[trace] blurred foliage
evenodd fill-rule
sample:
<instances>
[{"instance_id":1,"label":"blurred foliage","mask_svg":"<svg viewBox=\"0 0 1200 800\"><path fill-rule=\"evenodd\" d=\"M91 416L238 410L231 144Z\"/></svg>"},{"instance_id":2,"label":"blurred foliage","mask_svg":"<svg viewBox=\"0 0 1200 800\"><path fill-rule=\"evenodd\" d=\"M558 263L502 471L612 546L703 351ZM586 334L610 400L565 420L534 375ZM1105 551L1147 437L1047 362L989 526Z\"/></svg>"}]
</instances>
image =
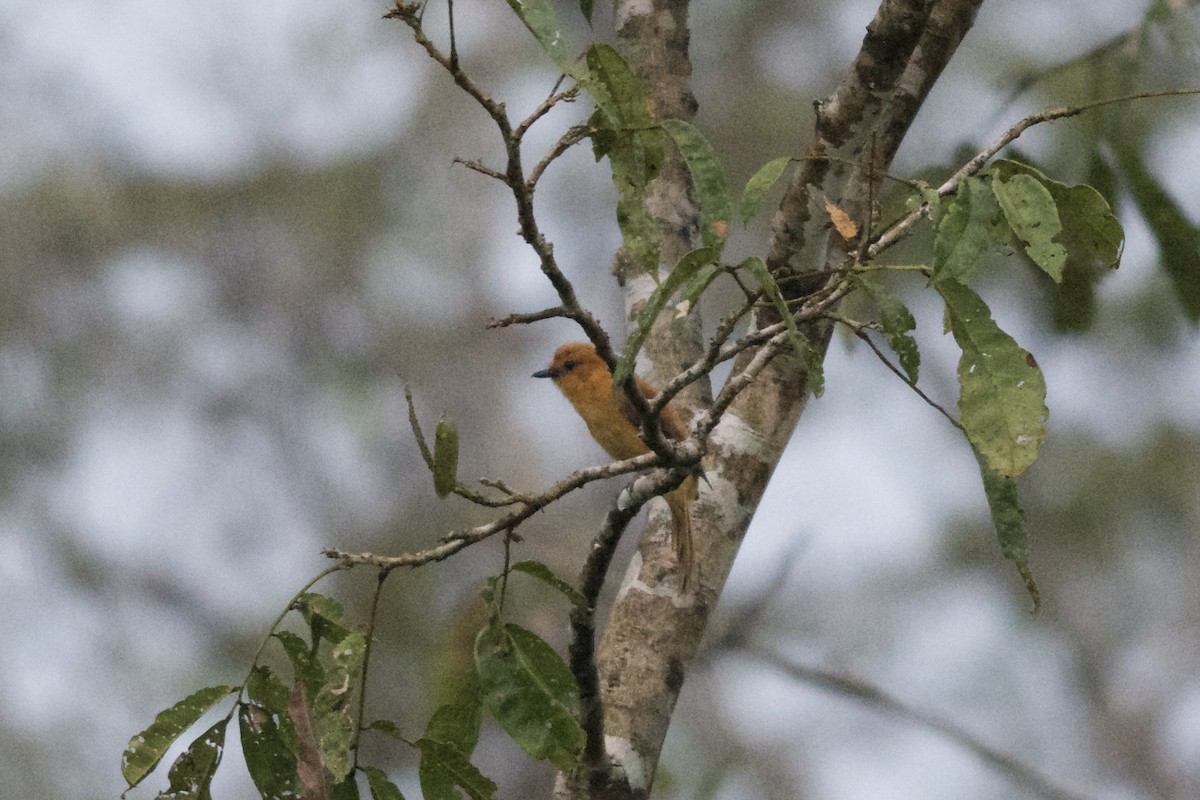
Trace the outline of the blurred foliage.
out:
<instances>
[{"instance_id":1,"label":"blurred foliage","mask_svg":"<svg viewBox=\"0 0 1200 800\"><path fill-rule=\"evenodd\" d=\"M226 675L256 644L209 596L179 582L155 562L124 564L93 531L75 529L53 487L77 454L82 430L109 405L176 409L202 442L271 442L270 466L253 484L264 495L274 486L296 498L297 517L279 521L249 511L228 538L213 537L216 551L259 536L281 551L296 527L390 553L464 523L462 507L434 502L393 396L398 376L421 381L423 401L471 424L458 471L465 477L511 470L519 483L545 480L547 471L512 403L531 402L506 386L495 365L512 366L536 341L480 333L489 316L512 312L500 287L525 283L491 270L492 260L510 255L508 205L490 217L491 188L454 171L450 158L491 152L473 137L452 88L433 80L411 114L420 121L369 152L324 165L279 158L220 180L165 176L89 153L0 194L0 498L6 529L50 543L54 570L64 571L73 599L113 614L112 596L133 596L170 626L187 627L194 652L126 655L88 669L113 672L88 694L110 694L133 674L156 686L154 698L127 698L127 713L142 724L197 673ZM1051 430L1042 461L1020 480L1045 607L1040 617L1020 623L1066 643L1066 692L1077 696L1080 725L1098 732L1082 758L1141 797L1188 798L1200 790L1200 777L1162 753L1163 724L1195 667L1198 445L1194 426L1163 422L1128 441L1106 442L1084 430ZM1113 106L1038 132L1021 151L1057 181L1093 184L1129 224L1143 217L1163 263L1156 273L1148 255L1125 260L1136 286L1115 291L1067 275L1061 289L1032 267L995 282L1007 308L1044 308L1029 321L1041 336L1086 329L1112 369L1112 392L1139 397L1163 388L1126 382L1128 362L1169 360L1193 344L1198 279L1194 197L1183 196L1173 174L1193 167L1168 138L1194 122L1195 100L1176 98ZM829 92L849 53L822 51L819 32L850 28L842 4L756 1L695 8L693 34L701 127L727 165L730 186L741 186L767 160L797 152L811 123L810 101ZM1058 51L965 49L951 66L970 81L992 81L1012 102L989 105L1002 128L1029 111L1197 81L1195 4L1153 0L1141 25L1064 60ZM980 507L973 519L952 522L937 563L860 587L849 619L831 600L800 589L754 632L803 649L880 664L903 650L904 618L926 594L962 581L996 581L994 541ZM403 706L423 721L434 711L427 697L466 661L481 612L473 599L487 553L433 576L404 574L382 603L370 704L381 713ZM706 797L746 786L748 768L769 779L761 797L817 793L790 748L762 746L713 713L730 698L716 668L697 670L673 735L689 744L659 795L684 797L697 779ZM73 756L104 767L121 747L109 729L65 745L60 726L35 744L28 722L0 722L2 762L25 797L112 796L111 786L52 784L52 762ZM166 275L196 314L155 323L122 310L130 295L156 288L141 272L131 284L113 281L124 260L140 256L185 266ZM580 241L595 286L605 285L612 232L571 213L580 181L571 162L540 208L559 208L562 239ZM465 59L477 65L500 53L494 89L519 95L528 76L524 32L512 25L485 42L464 43ZM563 575L577 567L582 545L557 534L593 513L595 492L544 521L532 548ZM224 363L262 340L283 342L269 352L283 378L263 369L225 387L198 367L193 347ZM904 156L934 186L980 147L988 132L970 126L954 133L969 144L951 156L915 141ZM499 778L505 797L544 794L550 773L512 767L501 748L483 771ZM558 617L542 612L554 590L523 589L518 620L553 641ZM320 450L292 428L338 414L352 424L323 431L336 445ZM731 262L762 244L762 221L730 236ZM415 781L413 762L374 742L371 760ZM368 591L348 580L335 585L354 617L364 611ZM1150 661L1162 688L1138 692L1129 663ZM235 551L261 573L277 571L278 551ZM174 486L179 504L221 503L202 487ZM881 220L900 215L907 187L894 187L882 198ZM895 254L917 260L933 243L921 232ZM244 609L240 623L258 631L269 610ZM196 274L213 302L190 294ZM304 405L314 395L335 398L314 411ZM351 484L378 502L364 511ZM1013 613L1020 613L1019 584L1010 580ZM612 324L619 311L596 293ZM823 722L822 738L847 731ZM988 672L962 678L987 687ZM102 639L96 652L127 646ZM381 263L395 281L380 285ZM127 737L127 719L110 722Z\"/></svg>"}]
</instances>

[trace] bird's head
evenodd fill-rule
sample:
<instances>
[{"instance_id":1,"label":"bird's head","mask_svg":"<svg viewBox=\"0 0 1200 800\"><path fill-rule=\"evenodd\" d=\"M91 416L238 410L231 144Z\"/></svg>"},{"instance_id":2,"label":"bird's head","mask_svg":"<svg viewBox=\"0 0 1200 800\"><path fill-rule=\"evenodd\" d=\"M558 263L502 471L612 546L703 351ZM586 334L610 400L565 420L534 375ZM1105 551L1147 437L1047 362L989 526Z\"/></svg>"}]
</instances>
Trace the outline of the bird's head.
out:
<instances>
[{"instance_id":1,"label":"bird's head","mask_svg":"<svg viewBox=\"0 0 1200 800\"><path fill-rule=\"evenodd\" d=\"M556 351L548 368L534 373L533 378L549 378L566 391L568 387L577 384L589 383L607 378L611 381L611 374L607 366L597 353L593 345L587 342L575 342L562 345Z\"/></svg>"}]
</instances>

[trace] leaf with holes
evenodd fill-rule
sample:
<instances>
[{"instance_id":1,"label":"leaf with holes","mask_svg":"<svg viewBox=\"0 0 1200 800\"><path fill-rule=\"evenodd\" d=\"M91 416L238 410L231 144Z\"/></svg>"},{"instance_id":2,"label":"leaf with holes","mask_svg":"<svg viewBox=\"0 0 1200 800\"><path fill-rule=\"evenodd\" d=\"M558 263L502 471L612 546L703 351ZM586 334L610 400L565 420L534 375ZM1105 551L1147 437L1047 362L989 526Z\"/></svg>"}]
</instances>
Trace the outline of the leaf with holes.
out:
<instances>
[{"instance_id":1,"label":"leaf with holes","mask_svg":"<svg viewBox=\"0 0 1200 800\"><path fill-rule=\"evenodd\" d=\"M265 667L256 665L246 685L249 702L243 703L239 709L239 726L242 751L250 775L263 798L297 798L304 792L299 778L295 753L300 748L293 724L287 713L289 690Z\"/></svg>"},{"instance_id":2,"label":"leaf with holes","mask_svg":"<svg viewBox=\"0 0 1200 800\"><path fill-rule=\"evenodd\" d=\"M366 648L365 636L356 631L350 633L335 645L331 654L331 665L326 671L326 680L312 700L312 713L322 761L336 782L344 779L352 767L352 746L357 722L353 716L353 698L358 690Z\"/></svg>"},{"instance_id":3,"label":"leaf with holes","mask_svg":"<svg viewBox=\"0 0 1200 800\"><path fill-rule=\"evenodd\" d=\"M150 726L131 739L122 759L122 774L130 787L136 786L153 770L177 738L218 702L233 691L233 687L221 685L201 689L158 714Z\"/></svg>"},{"instance_id":4,"label":"leaf with holes","mask_svg":"<svg viewBox=\"0 0 1200 800\"><path fill-rule=\"evenodd\" d=\"M1067 259L1067 249L1057 240L1063 229L1057 206L1048 188L1034 177L1024 173L1012 175L1009 179L1000 179L998 171L992 182L992 191L1009 225L1015 234L1024 244L1024 249L1031 259L1057 283L1061 282Z\"/></svg>"},{"instance_id":5,"label":"leaf with holes","mask_svg":"<svg viewBox=\"0 0 1200 800\"><path fill-rule=\"evenodd\" d=\"M210 788L215 772L219 765L223 754L226 728L229 720L225 718L220 720L190 744L188 748L173 763L168 773L169 788L159 796L173 800L211 800Z\"/></svg>"},{"instance_id":6,"label":"leaf with holes","mask_svg":"<svg viewBox=\"0 0 1200 800\"><path fill-rule=\"evenodd\" d=\"M941 280L934 284L944 300L949 327L962 352L958 367L960 387L960 420L972 444L1000 477L1014 477L1022 473L1036 458L1039 447L1045 436L1045 422L1049 414L1045 404L1046 388L1044 378L1033 357L997 326L983 300L968 288L952 280Z\"/></svg>"}]
</instances>

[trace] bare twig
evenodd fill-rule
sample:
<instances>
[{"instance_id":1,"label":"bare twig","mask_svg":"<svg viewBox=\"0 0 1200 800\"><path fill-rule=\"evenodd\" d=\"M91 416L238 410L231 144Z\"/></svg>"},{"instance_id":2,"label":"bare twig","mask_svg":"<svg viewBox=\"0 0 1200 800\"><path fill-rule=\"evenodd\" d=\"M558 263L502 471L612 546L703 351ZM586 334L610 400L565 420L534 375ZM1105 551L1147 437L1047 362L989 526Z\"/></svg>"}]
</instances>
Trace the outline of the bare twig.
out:
<instances>
[{"instance_id":1,"label":"bare twig","mask_svg":"<svg viewBox=\"0 0 1200 800\"><path fill-rule=\"evenodd\" d=\"M888 358L869 336L866 325L830 313L828 317L850 329L859 338L863 340L885 366L908 386L927 404L937 411L955 427L965 434L966 430L962 424L941 405L928 396L922 389L897 367Z\"/></svg>"},{"instance_id":2,"label":"bare twig","mask_svg":"<svg viewBox=\"0 0 1200 800\"><path fill-rule=\"evenodd\" d=\"M390 572L382 568L378 573L376 586L373 595L367 625L360 680L358 688L357 708L355 718L355 729L350 749L354 755L354 768L358 767L359 748L358 744L362 731L366 729L364 725L364 717L368 671L378 615L380 600L384 584Z\"/></svg>"},{"instance_id":3,"label":"bare twig","mask_svg":"<svg viewBox=\"0 0 1200 800\"><path fill-rule=\"evenodd\" d=\"M476 160L459 158L457 157L453 159L453 163L459 164L473 171L507 184L508 180L507 176L503 173L488 167Z\"/></svg>"},{"instance_id":4,"label":"bare twig","mask_svg":"<svg viewBox=\"0 0 1200 800\"><path fill-rule=\"evenodd\" d=\"M413 396L410 388L406 385L404 389L405 398L407 403L410 426L414 434L420 453L428 468L433 472L434 466L433 457L421 429L415 408Z\"/></svg>"},{"instance_id":5,"label":"bare twig","mask_svg":"<svg viewBox=\"0 0 1200 800\"><path fill-rule=\"evenodd\" d=\"M579 95L579 87L573 87L563 92L558 92L558 88L566 77L560 75L546 100L539 104L530 115L520 122L513 131L516 136L521 137L540 119L556 105L561 102L572 102Z\"/></svg>"},{"instance_id":6,"label":"bare twig","mask_svg":"<svg viewBox=\"0 0 1200 800\"><path fill-rule=\"evenodd\" d=\"M369 564L382 568L415 567L442 560L467 547L499 533L512 533L520 524L543 508L566 494L594 481L655 467L661 465L661 458L652 452L618 462L577 471L540 494L521 498L521 507L491 522L471 528L446 534L435 547L396 556L383 556L371 553L352 553L334 548L324 548L322 553L347 565Z\"/></svg>"},{"instance_id":7,"label":"bare twig","mask_svg":"<svg viewBox=\"0 0 1200 800\"><path fill-rule=\"evenodd\" d=\"M395 7L384 16L399 20L409 27L416 42L440 65L445 69L457 85L478 103L496 124L505 148L506 163L502 178L516 200L520 234L538 256L541 269L558 294L566 316L576 321L585 332L603 358L611 364L613 360L612 349L607 334L592 314L579 303L573 286L558 266L553 254L553 248L542 233L534 215L532 187L526 181L521 152L522 137L532 123L542 115L536 111L523 127L514 128L503 104L492 99L461 67L457 60L447 56L427 37L421 25L419 4L397 0ZM495 178L502 174L498 171L485 172Z\"/></svg>"},{"instance_id":8,"label":"bare twig","mask_svg":"<svg viewBox=\"0 0 1200 800\"><path fill-rule=\"evenodd\" d=\"M531 171L526 183L528 191L532 193L536 188L537 184L545 171L551 163L562 155L573 146L587 139L591 134L591 129L584 125L578 125L569 129L534 167Z\"/></svg>"},{"instance_id":9,"label":"bare twig","mask_svg":"<svg viewBox=\"0 0 1200 800\"><path fill-rule=\"evenodd\" d=\"M528 324L542 320L559 317L569 317L569 312L560 306L536 312L526 313L514 313L502 319L494 321L485 326L489 329L496 329L521 324Z\"/></svg>"},{"instance_id":10,"label":"bare twig","mask_svg":"<svg viewBox=\"0 0 1200 800\"><path fill-rule=\"evenodd\" d=\"M718 364L731 359L748 350L764 344L787 330L786 322L781 321L749 332L731 344L720 344L716 336L704 355L662 387L660 393L648 404L656 413L684 388L710 372ZM797 323L807 322L825 316L852 288L851 281L843 280L829 288L823 297L809 298L793 316ZM735 319L727 323L730 331L736 323Z\"/></svg>"}]
</instances>

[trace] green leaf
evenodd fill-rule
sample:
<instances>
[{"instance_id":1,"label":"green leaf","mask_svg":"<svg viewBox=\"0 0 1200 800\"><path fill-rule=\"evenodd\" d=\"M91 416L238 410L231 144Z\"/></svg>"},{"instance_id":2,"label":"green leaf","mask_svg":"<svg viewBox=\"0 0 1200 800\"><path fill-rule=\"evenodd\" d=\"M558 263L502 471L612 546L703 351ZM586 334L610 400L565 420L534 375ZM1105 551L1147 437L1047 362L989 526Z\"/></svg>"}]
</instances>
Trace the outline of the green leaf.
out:
<instances>
[{"instance_id":1,"label":"green leaf","mask_svg":"<svg viewBox=\"0 0 1200 800\"><path fill-rule=\"evenodd\" d=\"M1104 196L1113 192L1113 173L1102 158L1096 157L1089 170L1089 179L1098 181L1099 190L1086 185L1069 186L1052 180L1036 169L1024 163L1007 160L997 161L991 168L992 174L1003 181L1015 175L1028 175L1046 187L1055 202L1062 229L1056 239L1065 249L1067 258L1063 268L1061 281L1052 294L1055 326L1063 330L1083 330L1089 326L1095 309L1094 286L1105 271L1118 266L1123 248L1124 232Z\"/></svg>"},{"instance_id":2,"label":"green leaf","mask_svg":"<svg viewBox=\"0 0 1200 800\"><path fill-rule=\"evenodd\" d=\"M1147 169L1139 154L1129 149L1120 151L1120 168L1126 179L1134 201L1156 240L1163 269L1171 279L1178 299L1188 319L1194 324L1200 321L1200 228L1195 227L1175 200Z\"/></svg>"},{"instance_id":3,"label":"green leaf","mask_svg":"<svg viewBox=\"0 0 1200 800\"><path fill-rule=\"evenodd\" d=\"M739 207L743 224L747 223L750 219L757 215L768 193L783 174L790 161L790 157L779 157L768 162L759 169L748 181L743 191Z\"/></svg>"},{"instance_id":4,"label":"green leaf","mask_svg":"<svg viewBox=\"0 0 1200 800\"><path fill-rule=\"evenodd\" d=\"M252 671L246 685L246 693L251 703L255 704L266 714L274 718L279 736L285 747L293 754L299 752L299 743L294 725L289 715L289 704L291 700L291 688L285 685L267 667L257 666Z\"/></svg>"},{"instance_id":5,"label":"green leaf","mask_svg":"<svg viewBox=\"0 0 1200 800\"><path fill-rule=\"evenodd\" d=\"M711 144L692 124L681 120L664 120L661 125L675 143L688 168L692 178L692 187L700 217L702 243L708 247L720 250L726 239L732 215L732 208L723 171Z\"/></svg>"},{"instance_id":6,"label":"green leaf","mask_svg":"<svg viewBox=\"0 0 1200 800\"><path fill-rule=\"evenodd\" d=\"M360 797L356 777L352 770L344 779L331 786L329 792L329 800L359 800Z\"/></svg>"},{"instance_id":7,"label":"green leaf","mask_svg":"<svg viewBox=\"0 0 1200 800\"><path fill-rule=\"evenodd\" d=\"M892 294L883 284L866 273L861 273L859 282L880 308L881 324L889 345L899 358L900 365L911 384L916 384L919 376L920 355L915 339L908 334L916 328L915 320L907 306Z\"/></svg>"},{"instance_id":8,"label":"green leaf","mask_svg":"<svg viewBox=\"0 0 1200 800\"><path fill-rule=\"evenodd\" d=\"M169 788L158 796L164 800L211 800L211 782L220 763L223 752L226 727L229 720L225 718L216 723L190 744L171 766L168 774Z\"/></svg>"},{"instance_id":9,"label":"green leaf","mask_svg":"<svg viewBox=\"0 0 1200 800\"><path fill-rule=\"evenodd\" d=\"M586 77L586 72L581 63L568 53L552 2L548 0L508 0L510 6L534 36L539 43L563 73L577 80Z\"/></svg>"},{"instance_id":10,"label":"green leaf","mask_svg":"<svg viewBox=\"0 0 1200 800\"><path fill-rule=\"evenodd\" d=\"M657 226L646 210L640 190L626 187L616 207L618 225L622 235L622 247L635 262L652 275L656 274L660 252L657 241Z\"/></svg>"},{"instance_id":11,"label":"green leaf","mask_svg":"<svg viewBox=\"0 0 1200 800\"><path fill-rule=\"evenodd\" d=\"M317 593L307 592L297 598L293 607L299 610L310 627L314 647L322 638L335 644L350 633L350 629L340 623L344 613L342 605L334 599Z\"/></svg>"},{"instance_id":12,"label":"green leaf","mask_svg":"<svg viewBox=\"0 0 1200 800\"><path fill-rule=\"evenodd\" d=\"M287 746L281 733L281 726L291 724L286 714L270 711L254 702L241 705L238 713L241 746L248 771L261 796L268 800L278 800L301 797L304 789L299 779L296 756Z\"/></svg>"},{"instance_id":13,"label":"green leaf","mask_svg":"<svg viewBox=\"0 0 1200 800\"><path fill-rule=\"evenodd\" d=\"M422 754L419 770L419 779L424 800L461 800L457 788L461 788L473 800L490 800L495 794L497 788L494 782L484 776L470 762L467 757L452 744L423 738L415 742Z\"/></svg>"},{"instance_id":14,"label":"green leaf","mask_svg":"<svg viewBox=\"0 0 1200 800\"><path fill-rule=\"evenodd\" d=\"M973 272L979 260L991 243L992 232L1000 214L1000 208L992 191L982 179L971 177L961 183L953 199L949 202L937 228L932 269L934 280L945 278L963 281Z\"/></svg>"},{"instance_id":15,"label":"green leaf","mask_svg":"<svg viewBox=\"0 0 1200 800\"><path fill-rule=\"evenodd\" d=\"M537 578L562 593L573 605L582 608L587 605L586 599L575 587L555 574L548 566L541 562L530 560L526 560L512 565L510 570L514 572L521 572Z\"/></svg>"},{"instance_id":16,"label":"green leaf","mask_svg":"<svg viewBox=\"0 0 1200 800\"><path fill-rule=\"evenodd\" d=\"M1049 189L1056 202L1064 230L1058 238L1064 245L1068 254L1061 281L1054 295L1054 322L1062 330L1079 330L1089 326L1094 307L1094 285L1105 271L1118 266L1124 242L1124 231L1103 196L1094 188L1084 185L1070 187L1052 184Z\"/></svg>"},{"instance_id":17,"label":"green leaf","mask_svg":"<svg viewBox=\"0 0 1200 800\"><path fill-rule=\"evenodd\" d=\"M404 800L403 795L383 770L373 767L359 767L366 776L373 800Z\"/></svg>"},{"instance_id":18,"label":"green leaf","mask_svg":"<svg viewBox=\"0 0 1200 800\"><path fill-rule=\"evenodd\" d=\"M459 450L457 428L443 417L438 420L435 432L435 442L433 456L433 475L435 491L438 497L443 498L452 492L457 484L457 470Z\"/></svg>"},{"instance_id":19,"label":"green leaf","mask_svg":"<svg viewBox=\"0 0 1200 800\"><path fill-rule=\"evenodd\" d=\"M952 280L942 280L934 284L944 300L950 329L962 352L958 372L961 390L959 402L960 420L972 444L991 468L1003 477L1014 477L1022 473L1036 458L1038 449L1045 436L1045 423L1048 413L1045 403L1046 388L1043 376L1032 357L995 324L985 303L970 289Z\"/></svg>"},{"instance_id":20,"label":"green leaf","mask_svg":"<svg viewBox=\"0 0 1200 800\"><path fill-rule=\"evenodd\" d=\"M122 774L130 787L136 786L154 769L170 747L180 735L218 702L233 691L233 687L221 685L201 689L158 714L151 725L131 739L122 757Z\"/></svg>"},{"instance_id":21,"label":"green leaf","mask_svg":"<svg viewBox=\"0 0 1200 800\"><path fill-rule=\"evenodd\" d=\"M644 85L617 50L607 44L594 44L586 51L586 61L589 77L588 90L607 119L601 120L599 124L618 130L625 129L650 128L653 123L648 107Z\"/></svg>"},{"instance_id":22,"label":"green leaf","mask_svg":"<svg viewBox=\"0 0 1200 800\"><path fill-rule=\"evenodd\" d=\"M715 261L719 254L714 248L705 247L691 252L682 257L666 278L656 288L643 305L638 315L637 326L631 334L617 363L613 378L614 391L620 391L620 387L631 374L635 364L636 358L656 319L672 295L696 274L700 268Z\"/></svg>"},{"instance_id":23,"label":"green leaf","mask_svg":"<svg viewBox=\"0 0 1200 800\"><path fill-rule=\"evenodd\" d=\"M351 632L335 645L331 654L332 664L326 672L326 680L312 702L312 714L322 762L336 781L341 781L350 771L352 764L351 750L357 723L353 716L353 698L358 689L366 650L366 639L360 632Z\"/></svg>"},{"instance_id":24,"label":"green leaf","mask_svg":"<svg viewBox=\"0 0 1200 800\"><path fill-rule=\"evenodd\" d=\"M1064 246L1055 240L1063 230L1057 206L1048 188L1033 176L1024 173L1012 175L1008 180L1000 178L1001 172L996 172L992 185L992 190L1006 219L1016 236L1024 242L1026 254L1057 283L1061 282L1067 259L1067 252Z\"/></svg>"},{"instance_id":25,"label":"green leaf","mask_svg":"<svg viewBox=\"0 0 1200 800\"><path fill-rule=\"evenodd\" d=\"M577 720L578 708L578 690L570 669L548 644L531 632L514 624L492 625L482 629L476 642L476 664L482 686L485 706L510 736L533 758L549 760L562 771L570 771L577 765L584 743L585 735Z\"/></svg>"},{"instance_id":26,"label":"green leaf","mask_svg":"<svg viewBox=\"0 0 1200 800\"><path fill-rule=\"evenodd\" d=\"M295 679L304 681L311 690L315 690L324 680L324 671L319 662L315 657L311 647L308 642L298 635L290 631L277 631L274 636L281 643L288 658L292 665Z\"/></svg>"},{"instance_id":27,"label":"green leaf","mask_svg":"<svg viewBox=\"0 0 1200 800\"><path fill-rule=\"evenodd\" d=\"M463 674L450 702L438 708L432 716L426 728L424 738L443 742L454 745L465 755L469 757L477 744L480 730L483 704L482 691L476 670L472 669Z\"/></svg>"},{"instance_id":28,"label":"green leaf","mask_svg":"<svg viewBox=\"0 0 1200 800\"><path fill-rule=\"evenodd\" d=\"M1019 504L1016 484L1013 478L1003 476L990 467L985 457L976 450L975 454L978 462L991 515L999 539L1002 555L1014 563L1031 599L1035 613L1040 606L1040 595L1029 566L1030 551L1024 513Z\"/></svg>"},{"instance_id":29,"label":"green leaf","mask_svg":"<svg viewBox=\"0 0 1200 800\"><path fill-rule=\"evenodd\" d=\"M590 24L592 20L593 6L593 0L580 0L580 8L584 17Z\"/></svg>"},{"instance_id":30,"label":"green leaf","mask_svg":"<svg viewBox=\"0 0 1200 800\"><path fill-rule=\"evenodd\" d=\"M694 308L699 299L717 277L723 273L719 264L714 263L703 266L687 283L680 292L679 300L676 304L675 319L682 318L688 315Z\"/></svg>"},{"instance_id":31,"label":"green leaf","mask_svg":"<svg viewBox=\"0 0 1200 800\"><path fill-rule=\"evenodd\" d=\"M795 356L805 364L808 380L808 389L816 396L821 396L824 386L823 366L820 354L812 347L807 338L798 328L791 312L783 298L779 288L762 258L753 256L745 259L738 267L750 273L772 302L780 315L786 326Z\"/></svg>"},{"instance_id":32,"label":"green leaf","mask_svg":"<svg viewBox=\"0 0 1200 800\"><path fill-rule=\"evenodd\" d=\"M649 109L643 83L619 53L609 45L597 44L588 49L586 56L589 79L583 84L595 101L597 106L589 121L594 154L597 160L609 156L615 186L621 191L626 188L643 189L658 172L664 159L660 132L655 128Z\"/></svg>"},{"instance_id":33,"label":"green leaf","mask_svg":"<svg viewBox=\"0 0 1200 800\"><path fill-rule=\"evenodd\" d=\"M630 258L653 274L659 265L658 227L644 206L644 189L661 167L664 156L661 131L653 125L642 80L636 76L622 56L612 46L597 44L587 50L587 79L580 82L596 101L596 109L589 119L593 149L596 160L608 156L614 185L620 197L617 206L617 221L623 237L623 248Z\"/></svg>"}]
</instances>

